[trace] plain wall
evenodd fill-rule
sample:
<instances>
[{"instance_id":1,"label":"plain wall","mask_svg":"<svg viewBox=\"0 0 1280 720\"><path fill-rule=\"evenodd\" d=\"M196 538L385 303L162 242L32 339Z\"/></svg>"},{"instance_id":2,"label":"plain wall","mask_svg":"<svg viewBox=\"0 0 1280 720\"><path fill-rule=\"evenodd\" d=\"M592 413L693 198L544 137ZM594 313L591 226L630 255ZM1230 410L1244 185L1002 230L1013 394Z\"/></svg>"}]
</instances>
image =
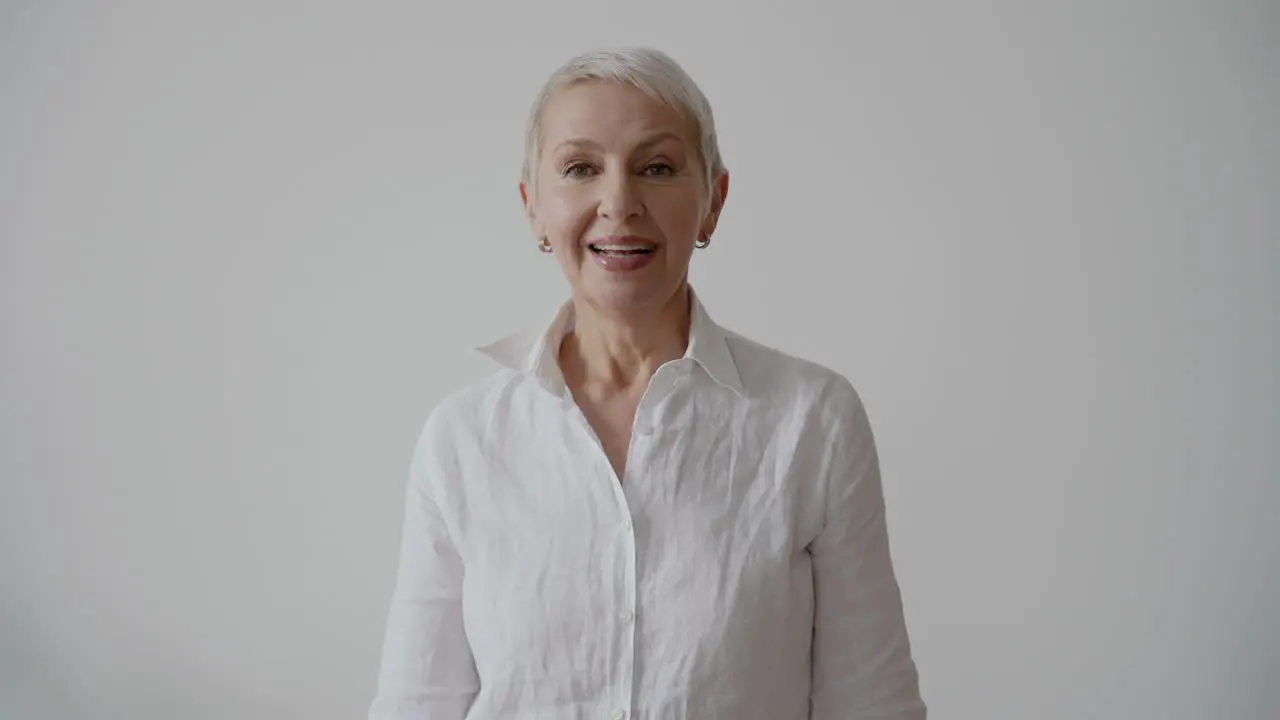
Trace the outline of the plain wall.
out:
<instances>
[{"instance_id":1,"label":"plain wall","mask_svg":"<svg viewBox=\"0 0 1280 720\"><path fill-rule=\"evenodd\" d=\"M371 699L394 572L408 459L426 413L447 392L494 369L469 348L544 317L568 295L554 260L537 252L516 192L524 120L538 86L555 65L582 49L632 43L661 46L691 71L713 102L733 183L713 246L696 254L691 277L715 319L744 335L833 367L851 378L867 403L883 457L892 546L931 717L961 720L1271 720L1280 716L1280 380L1280 6L1273 2L883 3L505 3L37 2L0 2L0 297L4 306L0 363L0 716L6 720L362 718Z\"/></svg>"}]
</instances>

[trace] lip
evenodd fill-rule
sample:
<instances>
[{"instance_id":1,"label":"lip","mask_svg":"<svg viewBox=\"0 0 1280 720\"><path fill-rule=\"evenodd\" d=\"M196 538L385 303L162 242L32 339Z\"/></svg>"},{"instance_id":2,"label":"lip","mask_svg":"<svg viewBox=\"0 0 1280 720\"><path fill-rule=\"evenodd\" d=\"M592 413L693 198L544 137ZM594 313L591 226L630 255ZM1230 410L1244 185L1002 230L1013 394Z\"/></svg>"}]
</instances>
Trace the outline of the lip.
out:
<instances>
[{"instance_id":1,"label":"lip","mask_svg":"<svg viewBox=\"0 0 1280 720\"><path fill-rule=\"evenodd\" d=\"M595 239L588 243L588 251L597 265L609 272L616 273L634 272L650 264L661 249L660 245L642 236L630 235L611 235ZM602 255L591 250L589 246L596 244L619 245L641 245L650 246L654 249L649 253L633 255Z\"/></svg>"}]
</instances>

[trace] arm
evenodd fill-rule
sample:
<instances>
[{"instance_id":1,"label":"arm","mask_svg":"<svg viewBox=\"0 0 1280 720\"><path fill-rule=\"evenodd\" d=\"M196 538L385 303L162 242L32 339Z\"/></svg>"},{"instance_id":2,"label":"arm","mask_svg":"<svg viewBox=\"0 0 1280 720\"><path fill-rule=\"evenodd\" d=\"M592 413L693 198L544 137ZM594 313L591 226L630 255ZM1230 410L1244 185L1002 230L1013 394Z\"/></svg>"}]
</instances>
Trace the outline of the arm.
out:
<instances>
[{"instance_id":1,"label":"arm","mask_svg":"<svg viewBox=\"0 0 1280 720\"><path fill-rule=\"evenodd\" d=\"M407 487L398 572L387 621L376 694L369 711L369 720L463 720L480 685L463 625L462 594L463 563L449 535L428 481L438 470L434 423L429 422L416 450Z\"/></svg>"},{"instance_id":2,"label":"arm","mask_svg":"<svg viewBox=\"0 0 1280 720\"><path fill-rule=\"evenodd\" d=\"M835 389L829 423L834 432L831 458L826 467L827 503L824 527L811 545L815 591L811 718L815 720L925 720L927 711L920 695L917 669L912 658L899 589L891 561L878 456L867 415L852 386L844 381Z\"/></svg>"}]
</instances>

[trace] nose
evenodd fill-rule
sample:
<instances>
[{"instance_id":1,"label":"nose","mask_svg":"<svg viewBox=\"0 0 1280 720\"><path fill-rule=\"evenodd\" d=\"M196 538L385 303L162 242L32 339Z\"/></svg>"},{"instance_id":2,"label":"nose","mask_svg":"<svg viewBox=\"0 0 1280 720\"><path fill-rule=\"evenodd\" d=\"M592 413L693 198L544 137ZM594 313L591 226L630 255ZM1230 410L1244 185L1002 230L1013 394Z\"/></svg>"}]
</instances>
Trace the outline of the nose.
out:
<instances>
[{"instance_id":1,"label":"nose","mask_svg":"<svg viewBox=\"0 0 1280 720\"><path fill-rule=\"evenodd\" d=\"M618 222L642 215L644 211L643 200L630 174L623 171L617 171L607 174L597 186L601 188L597 216Z\"/></svg>"}]
</instances>

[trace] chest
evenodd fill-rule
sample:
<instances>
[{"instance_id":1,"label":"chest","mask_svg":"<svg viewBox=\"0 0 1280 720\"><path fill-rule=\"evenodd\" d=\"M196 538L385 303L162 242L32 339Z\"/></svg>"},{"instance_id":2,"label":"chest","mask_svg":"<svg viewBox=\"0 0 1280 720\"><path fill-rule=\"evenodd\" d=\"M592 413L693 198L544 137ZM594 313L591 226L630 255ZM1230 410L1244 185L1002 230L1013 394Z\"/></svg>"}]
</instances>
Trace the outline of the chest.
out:
<instances>
[{"instance_id":1,"label":"chest","mask_svg":"<svg viewBox=\"0 0 1280 720\"><path fill-rule=\"evenodd\" d=\"M625 475L628 452L632 437L639 398L623 394L611 397L595 398L584 396L579 398L577 405L587 428L598 441L604 454L616 476L621 480Z\"/></svg>"},{"instance_id":2,"label":"chest","mask_svg":"<svg viewBox=\"0 0 1280 720\"><path fill-rule=\"evenodd\" d=\"M490 435L477 445L475 461L462 463L468 475L457 486L465 490L457 527L464 563L479 576L491 572L511 584L527 569L536 569L539 588L552 576L566 578L565 592L574 590L567 578L582 579L630 564L632 573L658 569L659 563L644 565L646 558L668 564L670 570L654 575L676 584L701 581L695 574L734 560L768 561L805 548L819 526L822 509L815 461L802 450L803 421L767 407L755 408L704 390L699 394L675 384L666 394L648 393L639 404L588 405L567 403L554 411L525 419L520 413L489 425Z\"/></svg>"},{"instance_id":3,"label":"chest","mask_svg":"<svg viewBox=\"0 0 1280 720\"><path fill-rule=\"evenodd\" d=\"M737 421L721 409L706 413L696 400L639 407L621 432L603 434L620 443L635 429L622 483L610 469L602 437L598 444L584 417L569 407L560 419L539 424L534 437L499 426L485 451L485 463L471 463L456 543L466 568L463 594L467 627L479 665L501 675L508 662L522 667L548 665L542 683L579 673L615 641L634 648L641 658L666 658L680 668L701 657L717 672L730 672L734 658L761 657L735 644L776 631L779 637L806 637L804 612L810 593L808 544L819 527L820 511L805 458L796 456L792 426ZM512 648L564 648L553 657L539 654L536 662L512 656Z\"/></svg>"}]
</instances>

